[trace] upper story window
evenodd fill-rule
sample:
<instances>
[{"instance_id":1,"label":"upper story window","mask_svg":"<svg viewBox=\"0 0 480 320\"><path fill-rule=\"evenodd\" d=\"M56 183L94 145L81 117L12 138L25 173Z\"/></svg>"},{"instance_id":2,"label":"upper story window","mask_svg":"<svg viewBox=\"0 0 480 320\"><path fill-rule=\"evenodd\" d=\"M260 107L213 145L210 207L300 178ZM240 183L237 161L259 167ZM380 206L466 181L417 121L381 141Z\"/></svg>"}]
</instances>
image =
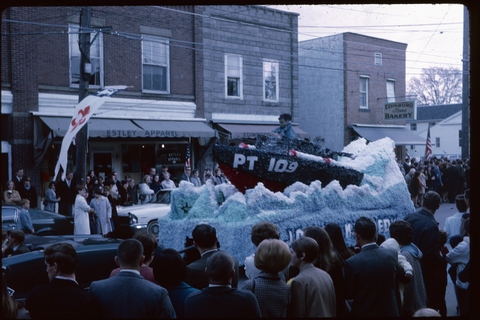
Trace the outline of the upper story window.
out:
<instances>
[{"instance_id":1,"label":"upper story window","mask_svg":"<svg viewBox=\"0 0 480 320\"><path fill-rule=\"evenodd\" d=\"M382 54L380 53L375 52L374 55L374 64L376 65L380 65L381 67L382 63Z\"/></svg>"},{"instance_id":2,"label":"upper story window","mask_svg":"<svg viewBox=\"0 0 480 320\"><path fill-rule=\"evenodd\" d=\"M90 63L87 62L85 66L85 73L89 75L89 87L103 87L103 82L104 78L103 71L103 35L101 32L94 38L95 34L93 32L90 36L90 41L94 40L90 47ZM79 45L79 25L69 25L69 44L70 66L70 86L75 87L79 87L80 75L80 67L81 55Z\"/></svg>"},{"instance_id":3,"label":"upper story window","mask_svg":"<svg viewBox=\"0 0 480 320\"><path fill-rule=\"evenodd\" d=\"M243 99L243 60L241 56L237 55L229 54L225 54L225 82L226 98L234 98Z\"/></svg>"},{"instance_id":4,"label":"upper story window","mask_svg":"<svg viewBox=\"0 0 480 320\"><path fill-rule=\"evenodd\" d=\"M143 91L148 91L158 93L169 93L169 74L170 70L169 59L169 39L167 38L147 35L143 35L142 46L142 87Z\"/></svg>"},{"instance_id":5,"label":"upper story window","mask_svg":"<svg viewBox=\"0 0 480 320\"><path fill-rule=\"evenodd\" d=\"M412 131L416 131L417 129L417 123L411 123L410 126L410 130Z\"/></svg>"},{"instance_id":6,"label":"upper story window","mask_svg":"<svg viewBox=\"0 0 480 320\"><path fill-rule=\"evenodd\" d=\"M387 98L387 102L395 102L395 80L393 79L387 79L386 86Z\"/></svg>"},{"instance_id":7,"label":"upper story window","mask_svg":"<svg viewBox=\"0 0 480 320\"><path fill-rule=\"evenodd\" d=\"M279 80L279 64L277 61L263 60L263 76L264 98L265 101L271 101L278 102L279 98L279 84L278 86Z\"/></svg>"},{"instance_id":8,"label":"upper story window","mask_svg":"<svg viewBox=\"0 0 480 320\"><path fill-rule=\"evenodd\" d=\"M369 80L369 77L367 76L360 76L360 108L364 109L368 109L369 108L368 103Z\"/></svg>"},{"instance_id":9,"label":"upper story window","mask_svg":"<svg viewBox=\"0 0 480 320\"><path fill-rule=\"evenodd\" d=\"M436 137L435 140L435 147L440 147L440 137Z\"/></svg>"}]
</instances>

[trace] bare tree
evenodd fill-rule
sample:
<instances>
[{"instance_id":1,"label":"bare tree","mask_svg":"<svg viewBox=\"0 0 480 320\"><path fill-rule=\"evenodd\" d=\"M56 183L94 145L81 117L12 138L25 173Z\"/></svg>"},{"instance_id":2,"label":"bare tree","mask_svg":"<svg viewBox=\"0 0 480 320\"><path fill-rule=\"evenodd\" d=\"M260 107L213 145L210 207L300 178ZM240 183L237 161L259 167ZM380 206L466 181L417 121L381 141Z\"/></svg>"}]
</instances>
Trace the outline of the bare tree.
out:
<instances>
[{"instance_id":1,"label":"bare tree","mask_svg":"<svg viewBox=\"0 0 480 320\"><path fill-rule=\"evenodd\" d=\"M415 96L419 104L424 105L438 105L458 103L462 103L462 73L460 69L454 68L431 67L422 70L422 74L418 77L414 77L408 82L407 89L408 95Z\"/></svg>"}]
</instances>

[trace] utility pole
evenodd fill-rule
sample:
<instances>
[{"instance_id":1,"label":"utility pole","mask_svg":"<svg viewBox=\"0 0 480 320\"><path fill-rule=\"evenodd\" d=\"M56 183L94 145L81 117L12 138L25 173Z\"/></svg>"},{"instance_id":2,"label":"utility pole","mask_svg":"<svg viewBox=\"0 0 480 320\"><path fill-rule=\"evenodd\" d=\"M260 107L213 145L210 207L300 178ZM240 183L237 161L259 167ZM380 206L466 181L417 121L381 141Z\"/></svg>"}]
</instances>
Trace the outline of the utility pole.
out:
<instances>
[{"instance_id":1,"label":"utility pole","mask_svg":"<svg viewBox=\"0 0 480 320\"><path fill-rule=\"evenodd\" d=\"M464 21L463 54L463 59L462 98L462 121L461 144L462 159L470 158L470 48L469 44L470 40L469 13L467 6L464 6Z\"/></svg>"},{"instance_id":2,"label":"utility pole","mask_svg":"<svg viewBox=\"0 0 480 320\"><path fill-rule=\"evenodd\" d=\"M88 91L90 75L90 72L86 72L86 66L89 65L91 69L90 58L90 32L86 32L85 28L90 29L91 11L91 7L85 6L81 9L80 18L79 48L81 53L80 68L79 91L79 102L88 96ZM75 177L77 184L85 184L86 170L86 162L88 131L88 123L86 123L76 135L76 164Z\"/></svg>"}]
</instances>

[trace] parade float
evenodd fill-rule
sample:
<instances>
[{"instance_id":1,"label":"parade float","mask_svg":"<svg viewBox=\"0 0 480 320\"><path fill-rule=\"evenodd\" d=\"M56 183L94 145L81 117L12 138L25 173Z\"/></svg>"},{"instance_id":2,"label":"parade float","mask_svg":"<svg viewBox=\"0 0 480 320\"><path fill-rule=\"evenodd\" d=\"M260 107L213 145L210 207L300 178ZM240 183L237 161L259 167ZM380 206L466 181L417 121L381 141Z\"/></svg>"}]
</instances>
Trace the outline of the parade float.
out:
<instances>
[{"instance_id":1,"label":"parade float","mask_svg":"<svg viewBox=\"0 0 480 320\"><path fill-rule=\"evenodd\" d=\"M195 226L201 223L207 223L215 227L221 248L235 256L243 264L244 259L256 250L249 237L252 226L259 222L268 221L277 225L282 240L289 244L302 235L304 229L309 226L323 226L331 222L339 224L342 228L347 245L354 246L353 225L360 216L370 217L375 221L378 233L389 237L389 224L415 210L406 185L395 158L393 140L385 138L369 143L361 137L348 145L341 152L327 154L315 151L310 145L304 146L289 143L288 148L265 144L230 146L215 146L214 153L216 160L232 183L215 185L210 182L198 188L183 180L177 189L171 191L171 209L168 215L159 219L159 243L165 247L179 249L184 248L186 238L190 236Z\"/></svg>"}]
</instances>

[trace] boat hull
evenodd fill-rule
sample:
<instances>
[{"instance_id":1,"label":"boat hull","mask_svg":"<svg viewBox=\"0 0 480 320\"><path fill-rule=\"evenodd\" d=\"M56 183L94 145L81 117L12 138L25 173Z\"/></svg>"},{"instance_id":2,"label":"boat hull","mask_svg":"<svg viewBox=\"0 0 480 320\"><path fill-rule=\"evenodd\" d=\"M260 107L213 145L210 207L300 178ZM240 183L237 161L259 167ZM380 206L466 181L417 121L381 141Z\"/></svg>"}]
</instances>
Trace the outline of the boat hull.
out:
<instances>
[{"instance_id":1,"label":"boat hull","mask_svg":"<svg viewBox=\"0 0 480 320\"><path fill-rule=\"evenodd\" d=\"M272 191L282 191L290 185L298 181L308 185L312 182L317 180L321 181L323 187L327 185L334 180L338 180L343 189L350 185L360 185L364 174L353 169L330 163L329 159L321 159L324 161L317 161L301 158L287 154L271 152L257 149L251 149L222 145L214 145L214 155L222 170L231 182L236 186L239 191L244 192L248 189L254 188L259 182L263 183L265 187Z\"/></svg>"}]
</instances>

